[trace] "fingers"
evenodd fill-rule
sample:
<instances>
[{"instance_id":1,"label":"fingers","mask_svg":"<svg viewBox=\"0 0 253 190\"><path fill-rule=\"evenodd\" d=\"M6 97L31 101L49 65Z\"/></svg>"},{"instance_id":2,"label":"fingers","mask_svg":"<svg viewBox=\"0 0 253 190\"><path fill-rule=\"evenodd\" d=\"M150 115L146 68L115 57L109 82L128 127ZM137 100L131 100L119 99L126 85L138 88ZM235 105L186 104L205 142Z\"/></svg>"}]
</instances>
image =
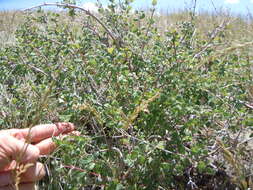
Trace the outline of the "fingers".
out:
<instances>
[{"instance_id":1,"label":"fingers","mask_svg":"<svg viewBox=\"0 0 253 190\"><path fill-rule=\"evenodd\" d=\"M29 183L27 184L20 184L19 186L19 190L35 190L35 184L33 183ZM10 186L0 187L0 190L16 190L16 188L12 185L8 185Z\"/></svg>"},{"instance_id":2,"label":"fingers","mask_svg":"<svg viewBox=\"0 0 253 190\"><path fill-rule=\"evenodd\" d=\"M48 139L43 140L40 142L34 145L40 150L40 155L47 155L54 151L56 147L57 147L55 143L54 143L52 138L48 138ZM79 136L80 134L81 133L77 131L73 131L73 132L63 135L62 135L58 137L55 138L59 139L63 139L67 137L75 136Z\"/></svg>"},{"instance_id":3,"label":"fingers","mask_svg":"<svg viewBox=\"0 0 253 190\"><path fill-rule=\"evenodd\" d=\"M11 136L5 135L0 135L0 170L4 168L6 165L10 164L12 160L17 160L22 163L35 162L38 158L40 154L40 153L39 149L35 146L33 145L27 144Z\"/></svg>"},{"instance_id":4,"label":"fingers","mask_svg":"<svg viewBox=\"0 0 253 190\"><path fill-rule=\"evenodd\" d=\"M42 141L35 145L40 151L40 155L47 155L54 151L55 147L56 149L56 145L53 141L52 138L48 138L48 139Z\"/></svg>"},{"instance_id":5,"label":"fingers","mask_svg":"<svg viewBox=\"0 0 253 190\"><path fill-rule=\"evenodd\" d=\"M48 124L38 125L34 127L29 131L29 129L22 129L18 131L14 131L13 136L14 136L19 139L22 137L24 139L28 137L30 138L30 142L35 143L40 141L51 137L60 135L61 134L65 134L74 131L75 128L73 124L72 123L64 122L59 122L61 123L52 124Z\"/></svg>"},{"instance_id":6,"label":"fingers","mask_svg":"<svg viewBox=\"0 0 253 190\"><path fill-rule=\"evenodd\" d=\"M52 124L40 125L36 126L30 131L32 140L34 142L38 142L35 146L26 144L26 143L21 141L21 136L26 137L29 133L28 129L24 129L16 130L15 129L11 130L12 136L5 132L0 134L0 169L9 164L13 160L18 160L23 163L30 162L35 162L41 152L42 155L51 153L56 147L52 139L46 139L49 137L56 136L62 134L69 134L73 133L75 136L74 129L74 125L70 123L59 123L57 124ZM13 137L19 137L17 139Z\"/></svg>"},{"instance_id":7,"label":"fingers","mask_svg":"<svg viewBox=\"0 0 253 190\"><path fill-rule=\"evenodd\" d=\"M0 190L15 189L11 184L13 184L13 178L11 168L11 163L17 161L21 163L35 163L39 156L51 153L56 147L56 146L51 137L55 136L59 136L61 134L66 134L63 137L68 134L73 133L73 135L78 135L73 132L75 127L70 123L58 123L56 124L51 124L39 125L34 127L30 129L15 129L0 131ZM21 181L20 190L34 190L34 184L29 182L34 182L40 180L45 174L45 169L41 163L38 163L34 166L28 168L26 172L21 175ZM30 143L34 143L35 145L25 143L27 137Z\"/></svg>"}]
</instances>

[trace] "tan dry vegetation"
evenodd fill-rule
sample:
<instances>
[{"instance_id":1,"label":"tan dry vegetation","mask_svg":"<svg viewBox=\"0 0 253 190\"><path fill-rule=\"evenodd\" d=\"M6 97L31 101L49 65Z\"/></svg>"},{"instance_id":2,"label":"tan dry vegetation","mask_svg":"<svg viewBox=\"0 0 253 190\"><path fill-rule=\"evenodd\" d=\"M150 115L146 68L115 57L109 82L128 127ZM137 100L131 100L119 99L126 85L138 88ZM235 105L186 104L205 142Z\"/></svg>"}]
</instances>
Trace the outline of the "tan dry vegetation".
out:
<instances>
[{"instance_id":1,"label":"tan dry vegetation","mask_svg":"<svg viewBox=\"0 0 253 190\"><path fill-rule=\"evenodd\" d=\"M24 19L22 12L18 11L0 11L0 47L12 44L16 43L15 42L15 36L14 38L15 31L17 27Z\"/></svg>"},{"instance_id":2,"label":"tan dry vegetation","mask_svg":"<svg viewBox=\"0 0 253 190\"><path fill-rule=\"evenodd\" d=\"M234 16L228 13L223 12L215 13L210 13L204 12L199 14L195 17L195 21L198 31L195 32L204 38L208 37L214 28L218 27L225 20L230 22L224 32L226 32L226 41L232 43L240 43L250 41L253 39L253 33L251 32L253 28L253 23L250 15L244 18L241 16ZM13 44L15 41L15 36L14 38L15 31L19 24L21 24L24 20L25 14L20 11L0 11L0 45L5 46L9 44ZM165 32L177 27L177 23L191 21L191 17L189 12L181 12L166 14L156 15L155 19L157 22L157 27L161 33ZM62 18L65 20L66 16Z\"/></svg>"}]
</instances>

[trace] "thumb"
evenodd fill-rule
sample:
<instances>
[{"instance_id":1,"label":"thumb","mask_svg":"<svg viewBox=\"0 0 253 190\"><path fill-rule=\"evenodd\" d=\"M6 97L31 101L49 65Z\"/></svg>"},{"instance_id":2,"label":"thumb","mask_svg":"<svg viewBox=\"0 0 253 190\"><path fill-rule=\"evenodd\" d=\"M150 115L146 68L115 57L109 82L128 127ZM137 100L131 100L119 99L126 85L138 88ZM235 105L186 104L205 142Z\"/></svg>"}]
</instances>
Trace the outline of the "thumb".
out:
<instances>
[{"instance_id":1,"label":"thumb","mask_svg":"<svg viewBox=\"0 0 253 190\"><path fill-rule=\"evenodd\" d=\"M37 147L19 140L9 135L4 134L6 135L1 134L0 137L0 170L4 168L6 166L11 163L11 161L15 160L23 163L34 162L37 160L40 154L40 152L38 148Z\"/></svg>"}]
</instances>

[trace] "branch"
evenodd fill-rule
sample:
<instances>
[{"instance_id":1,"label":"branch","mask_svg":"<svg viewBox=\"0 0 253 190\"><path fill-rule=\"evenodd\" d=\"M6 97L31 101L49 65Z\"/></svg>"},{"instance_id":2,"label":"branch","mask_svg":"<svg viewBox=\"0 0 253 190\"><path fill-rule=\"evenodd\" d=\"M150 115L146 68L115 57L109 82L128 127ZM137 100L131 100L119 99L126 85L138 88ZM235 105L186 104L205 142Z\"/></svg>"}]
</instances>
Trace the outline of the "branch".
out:
<instances>
[{"instance_id":1,"label":"branch","mask_svg":"<svg viewBox=\"0 0 253 190\"><path fill-rule=\"evenodd\" d=\"M97 173L93 172L88 172L87 170L77 167L73 165L63 165L64 168L66 168L78 171L91 174L92 175L97 177L101 177L101 175Z\"/></svg>"},{"instance_id":2,"label":"branch","mask_svg":"<svg viewBox=\"0 0 253 190\"><path fill-rule=\"evenodd\" d=\"M244 105L249 108L252 109L253 109L253 106L249 104L245 103Z\"/></svg>"},{"instance_id":3,"label":"branch","mask_svg":"<svg viewBox=\"0 0 253 190\"><path fill-rule=\"evenodd\" d=\"M92 17L95 20L105 29L108 34L112 39L113 41L117 43L117 38L115 36L105 24L97 17L88 10L87 10L84 8L83 7L71 4L61 3L44 3L42 4L25 9L24 11L29 11L36 8L40 8L46 6L53 6L69 8L78 9L82 11L87 15Z\"/></svg>"},{"instance_id":4,"label":"branch","mask_svg":"<svg viewBox=\"0 0 253 190\"><path fill-rule=\"evenodd\" d=\"M250 104L246 102L239 100L239 104L240 102L242 104L248 108L253 109L253 105Z\"/></svg>"},{"instance_id":5,"label":"branch","mask_svg":"<svg viewBox=\"0 0 253 190\"><path fill-rule=\"evenodd\" d=\"M253 137L252 137L250 138L249 138L245 140L238 144L238 146L239 146L245 143L249 143L248 142L253 140Z\"/></svg>"},{"instance_id":6,"label":"branch","mask_svg":"<svg viewBox=\"0 0 253 190\"><path fill-rule=\"evenodd\" d=\"M223 20L221 24L213 30L210 36L210 38L206 44L192 57L197 58L199 58L203 52L207 51L205 50L212 46L212 43L216 36L223 31L224 31L225 27L230 23L230 21L225 19L226 20Z\"/></svg>"}]
</instances>

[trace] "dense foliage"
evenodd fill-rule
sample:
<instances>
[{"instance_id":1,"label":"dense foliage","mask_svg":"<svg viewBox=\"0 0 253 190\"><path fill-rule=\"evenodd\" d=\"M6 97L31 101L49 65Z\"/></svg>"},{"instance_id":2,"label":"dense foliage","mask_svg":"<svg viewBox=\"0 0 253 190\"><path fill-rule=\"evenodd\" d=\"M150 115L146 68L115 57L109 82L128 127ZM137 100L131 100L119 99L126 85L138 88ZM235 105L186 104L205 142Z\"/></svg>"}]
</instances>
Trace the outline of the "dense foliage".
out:
<instances>
[{"instance_id":1,"label":"dense foliage","mask_svg":"<svg viewBox=\"0 0 253 190\"><path fill-rule=\"evenodd\" d=\"M243 44L228 48L222 43L226 36L226 24L221 30L212 32L204 38L197 30L193 13L190 22L182 22L165 32L160 32L156 26L155 3L149 12L139 11L133 12L129 2L117 3L111 0L107 9L101 7L98 14L80 11L71 7L64 9L69 11L69 15L64 11L60 12L44 11L39 9L37 13L33 12L28 13L26 20L16 32L17 45L1 48L0 53L0 124L3 128L26 127L41 123L64 121L73 122L81 132L81 136L61 141L56 140L59 145L58 152L43 159L50 171L48 177L40 185L42 189L172 189L189 189L209 187L216 189L234 188L238 185L241 189L252 186L252 150L243 143L245 131L249 131L253 124L252 109L253 96L251 56ZM222 176L222 181L214 180L215 176ZM238 54L237 46L242 49Z\"/></svg>"}]
</instances>

